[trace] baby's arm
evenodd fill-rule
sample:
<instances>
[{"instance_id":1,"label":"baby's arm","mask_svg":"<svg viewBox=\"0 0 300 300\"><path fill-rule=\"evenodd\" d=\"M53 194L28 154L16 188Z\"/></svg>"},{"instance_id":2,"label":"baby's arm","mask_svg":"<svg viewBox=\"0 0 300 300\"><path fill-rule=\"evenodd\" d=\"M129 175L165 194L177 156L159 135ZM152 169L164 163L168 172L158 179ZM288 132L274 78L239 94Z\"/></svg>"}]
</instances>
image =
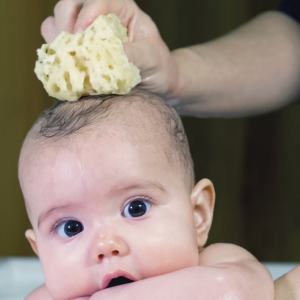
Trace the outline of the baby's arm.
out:
<instances>
[{"instance_id":1,"label":"baby's arm","mask_svg":"<svg viewBox=\"0 0 300 300\"><path fill-rule=\"evenodd\" d=\"M24 300L55 300L50 296L45 284L43 284L43 285L39 287L29 294ZM90 297L79 297L81 298L71 299L69 300L89 300Z\"/></svg>"},{"instance_id":2,"label":"baby's arm","mask_svg":"<svg viewBox=\"0 0 300 300\"><path fill-rule=\"evenodd\" d=\"M212 300L217 299L270 300L274 300L274 287L272 279L266 268L261 264L247 251L237 246L229 244L214 244L203 250L199 255L199 266L180 270L174 272L124 285L103 290L96 293L89 300L103 300L107 299L114 300L145 300L190 299ZM42 286L27 297L26 300L52 300L47 293L45 286Z\"/></svg>"},{"instance_id":3,"label":"baby's arm","mask_svg":"<svg viewBox=\"0 0 300 300\"><path fill-rule=\"evenodd\" d=\"M300 266L299 266L288 273L279 278L275 281L275 300L284 300L289 299L293 300L300 299L300 284L299 286L300 278Z\"/></svg>"},{"instance_id":4,"label":"baby's arm","mask_svg":"<svg viewBox=\"0 0 300 300\"><path fill-rule=\"evenodd\" d=\"M274 300L274 285L271 277L267 269L261 264L247 251L237 246L228 244L216 244L208 247L199 254L199 266L180 270L167 274L138 281L134 283L103 290L93 295L89 300L135 300L133 299L146 300L188 299L215 300L219 299L268 300Z\"/></svg>"}]
</instances>

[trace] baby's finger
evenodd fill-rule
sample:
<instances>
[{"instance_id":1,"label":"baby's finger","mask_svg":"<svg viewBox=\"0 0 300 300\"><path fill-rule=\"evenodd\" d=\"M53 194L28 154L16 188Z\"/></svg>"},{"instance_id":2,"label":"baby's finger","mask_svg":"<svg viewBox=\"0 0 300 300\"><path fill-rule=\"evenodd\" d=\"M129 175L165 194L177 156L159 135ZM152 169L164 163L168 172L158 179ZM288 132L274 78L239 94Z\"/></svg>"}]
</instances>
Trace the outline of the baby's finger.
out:
<instances>
[{"instance_id":1,"label":"baby's finger","mask_svg":"<svg viewBox=\"0 0 300 300\"><path fill-rule=\"evenodd\" d=\"M117 15L121 21L123 26L128 27L129 25L136 15L137 11L137 7L133 0L87 0L84 4L76 22L74 32L81 32L85 30L99 15L106 15L109 13L113 13Z\"/></svg>"},{"instance_id":2,"label":"baby's finger","mask_svg":"<svg viewBox=\"0 0 300 300\"><path fill-rule=\"evenodd\" d=\"M56 35L63 31L66 31L70 33L74 33L74 26L77 19L79 13L85 1L83 0L60 0L56 5L54 9L55 21Z\"/></svg>"},{"instance_id":3,"label":"baby's finger","mask_svg":"<svg viewBox=\"0 0 300 300\"><path fill-rule=\"evenodd\" d=\"M49 43L53 41L56 36L55 24L55 20L54 17L49 17L42 23L41 28L41 33L46 42Z\"/></svg>"}]
</instances>

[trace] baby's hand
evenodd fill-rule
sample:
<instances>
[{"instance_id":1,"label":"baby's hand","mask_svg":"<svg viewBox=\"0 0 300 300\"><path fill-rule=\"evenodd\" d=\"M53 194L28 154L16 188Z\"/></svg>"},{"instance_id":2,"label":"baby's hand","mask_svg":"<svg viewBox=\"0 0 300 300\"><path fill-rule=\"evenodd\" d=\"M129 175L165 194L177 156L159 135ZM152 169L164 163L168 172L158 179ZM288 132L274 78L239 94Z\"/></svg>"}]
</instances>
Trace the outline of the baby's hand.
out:
<instances>
[{"instance_id":1,"label":"baby's hand","mask_svg":"<svg viewBox=\"0 0 300 300\"><path fill-rule=\"evenodd\" d=\"M140 86L154 93L160 94L162 96L171 97L178 85L178 73L177 68L168 48L162 40L155 24L147 14L140 10L133 0L61 0L56 5L54 11L54 17L48 17L43 23L41 29L42 34L48 44L52 42L57 35L62 31L67 31L70 33L82 32L100 15L105 15L109 13L114 13L119 17L123 26L128 27L128 32L129 42L124 44L125 51L130 61L140 69L142 80Z\"/></svg>"}]
</instances>

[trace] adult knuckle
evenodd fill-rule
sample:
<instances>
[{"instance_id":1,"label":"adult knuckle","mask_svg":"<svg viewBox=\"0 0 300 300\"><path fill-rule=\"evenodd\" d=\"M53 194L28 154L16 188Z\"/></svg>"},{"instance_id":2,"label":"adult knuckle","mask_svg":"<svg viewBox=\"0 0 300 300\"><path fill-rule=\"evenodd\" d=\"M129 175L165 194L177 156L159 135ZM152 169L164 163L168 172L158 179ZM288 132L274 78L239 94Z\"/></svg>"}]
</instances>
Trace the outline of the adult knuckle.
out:
<instances>
[{"instance_id":1,"label":"adult knuckle","mask_svg":"<svg viewBox=\"0 0 300 300\"><path fill-rule=\"evenodd\" d=\"M55 5L54 12L56 15L58 12L67 8L69 8L76 5L76 1L72 0L61 0Z\"/></svg>"},{"instance_id":2,"label":"adult knuckle","mask_svg":"<svg viewBox=\"0 0 300 300\"><path fill-rule=\"evenodd\" d=\"M48 17L47 19L44 20L41 25L41 31L42 33L46 32L47 27L50 21Z\"/></svg>"}]
</instances>

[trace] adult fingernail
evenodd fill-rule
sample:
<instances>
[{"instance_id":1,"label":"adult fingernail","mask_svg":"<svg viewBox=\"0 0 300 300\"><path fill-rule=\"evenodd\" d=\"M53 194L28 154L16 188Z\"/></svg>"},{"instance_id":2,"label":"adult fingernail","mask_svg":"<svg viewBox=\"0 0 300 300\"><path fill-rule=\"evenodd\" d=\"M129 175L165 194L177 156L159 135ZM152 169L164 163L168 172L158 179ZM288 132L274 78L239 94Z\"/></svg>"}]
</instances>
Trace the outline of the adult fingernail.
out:
<instances>
[{"instance_id":1,"label":"adult fingernail","mask_svg":"<svg viewBox=\"0 0 300 300\"><path fill-rule=\"evenodd\" d=\"M82 28L78 28L75 32L76 33L83 33L83 29Z\"/></svg>"}]
</instances>

